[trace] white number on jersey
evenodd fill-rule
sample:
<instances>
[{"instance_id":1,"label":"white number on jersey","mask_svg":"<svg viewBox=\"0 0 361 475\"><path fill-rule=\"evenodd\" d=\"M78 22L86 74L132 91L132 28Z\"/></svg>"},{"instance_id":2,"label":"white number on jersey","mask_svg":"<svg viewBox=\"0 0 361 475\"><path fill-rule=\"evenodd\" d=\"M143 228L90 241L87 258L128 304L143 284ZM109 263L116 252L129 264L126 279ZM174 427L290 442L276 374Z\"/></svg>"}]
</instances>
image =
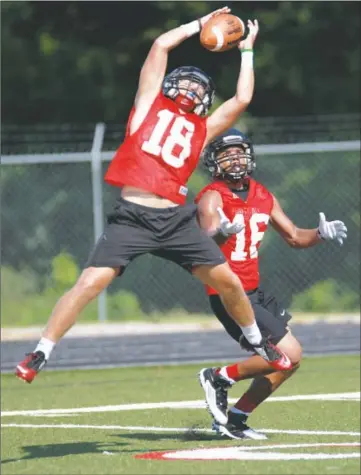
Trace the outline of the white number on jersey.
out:
<instances>
[{"instance_id":1,"label":"white number on jersey","mask_svg":"<svg viewBox=\"0 0 361 475\"><path fill-rule=\"evenodd\" d=\"M251 238L248 244L248 248L246 248L246 241L245 237L246 233L246 225L236 236L236 243L235 250L231 254L231 261L243 261L248 258L253 259L257 258L258 254L257 248L257 244L262 240L264 233L259 231L258 224L263 223L267 224L269 220L269 215L262 213L256 213L251 216L249 223L250 235ZM233 223L240 223L245 225L244 215L240 213L235 216Z\"/></svg>"},{"instance_id":2,"label":"white number on jersey","mask_svg":"<svg viewBox=\"0 0 361 475\"><path fill-rule=\"evenodd\" d=\"M181 168L183 165L185 160L190 156L191 150L191 141L195 128L194 124L183 117L177 117L174 122L162 147L160 144L167 129L174 118L174 113L165 109L159 111L157 115L159 119L153 130L149 140L144 142L142 146L142 150L153 155L160 157L168 164L175 168ZM182 148L181 153L177 156L173 154L173 150L176 145L180 146ZM183 129L187 129L185 135L182 134Z\"/></svg>"}]
</instances>

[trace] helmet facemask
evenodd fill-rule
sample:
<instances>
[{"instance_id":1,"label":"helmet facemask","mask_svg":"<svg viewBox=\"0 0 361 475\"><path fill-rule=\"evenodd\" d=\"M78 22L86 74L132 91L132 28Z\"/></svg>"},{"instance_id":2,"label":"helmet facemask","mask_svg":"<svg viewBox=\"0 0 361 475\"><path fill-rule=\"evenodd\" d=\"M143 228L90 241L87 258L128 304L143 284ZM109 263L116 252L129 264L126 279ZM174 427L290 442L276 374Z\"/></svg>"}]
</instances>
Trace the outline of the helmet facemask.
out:
<instances>
[{"instance_id":1,"label":"helmet facemask","mask_svg":"<svg viewBox=\"0 0 361 475\"><path fill-rule=\"evenodd\" d=\"M251 175L255 167L254 159L251 153L251 150L248 144L243 144L241 145L231 145L217 153L215 158L215 162L217 166L215 171L214 176L224 179L228 181L237 182L244 179L250 175Z\"/></svg>"},{"instance_id":2,"label":"helmet facemask","mask_svg":"<svg viewBox=\"0 0 361 475\"><path fill-rule=\"evenodd\" d=\"M205 116L212 105L214 98L215 90L213 82L210 77L197 68L188 66L178 68L167 75L163 83L163 91L164 95L175 101L181 109L187 112L192 112L200 116Z\"/></svg>"},{"instance_id":3,"label":"helmet facemask","mask_svg":"<svg viewBox=\"0 0 361 475\"><path fill-rule=\"evenodd\" d=\"M252 143L247 137L235 129L233 129L211 142L205 149L203 153L203 162L215 179L219 179L234 183L240 182L246 180L253 172L256 167L254 152Z\"/></svg>"}]
</instances>

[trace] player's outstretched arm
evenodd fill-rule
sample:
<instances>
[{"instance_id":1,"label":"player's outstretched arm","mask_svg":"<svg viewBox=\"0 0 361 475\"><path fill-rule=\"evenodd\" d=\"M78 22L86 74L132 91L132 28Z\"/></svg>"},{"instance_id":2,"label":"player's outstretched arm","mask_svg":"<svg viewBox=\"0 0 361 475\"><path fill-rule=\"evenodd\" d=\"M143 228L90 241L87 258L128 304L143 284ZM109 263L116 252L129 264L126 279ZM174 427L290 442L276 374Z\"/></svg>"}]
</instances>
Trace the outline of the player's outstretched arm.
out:
<instances>
[{"instance_id":1,"label":"player's outstretched arm","mask_svg":"<svg viewBox=\"0 0 361 475\"><path fill-rule=\"evenodd\" d=\"M152 103L154 99L159 92L166 72L168 56L169 52L188 38L200 32L201 28L209 19L222 13L230 13L229 7L223 7L201 18L180 26L162 34L155 39L141 70L135 102L136 106L143 101Z\"/></svg>"},{"instance_id":2,"label":"player's outstretched arm","mask_svg":"<svg viewBox=\"0 0 361 475\"><path fill-rule=\"evenodd\" d=\"M325 240L337 240L340 245L343 245L343 240L347 238L347 229L342 221L326 221L325 215L320 213L319 227L312 229L306 229L298 228L288 217L284 212L275 196L274 198L274 205L271 213L270 220L272 226L283 238L291 247L298 248L306 248L311 247Z\"/></svg>"},{"instance_id":3,"label":"player's outstretched arm","mask_svg":"<svg viewBox=\"0 0 361 475\"><path fill-rule=\"evenodd\" d=\"M139 79L138 88L135 99L135 113L132 118L130 126L130 135L137 131L146 116L151 106L161 89L167 66L168 56L169 52L188 38L198 33L203 25L212 17L224 13L230 13L229 7L224 7L213 12L199 19L171 30L161 35L154 41L141 70Z\"/></svg>"},{"instance_id":4,"label":"player's outstretched arm","mask_svg":"<svg viewBox=\"0 0 361 475\"><path fill-rule=\"evenodd\" d=\"M217 212L217 208L223 208L222 198L219 192L214 190L209 190L204 193L201 197L197 205L197 215L198 221L201 227L208 235L212 236L216 234L219 228L220 220L219 214Z\"/></svg>"},{"instance_id":5,"label":"player's outstretched arm","mask_svg":"<svg viewBox=\"0 0 361 475\"><path fill-rule=\"evenodd\" d=\"M248 19L248 24L249 32L246 39L239 43L238 48L242 55L241 65L237 85L236 94L230 99L225 102L214 111L207 119L207 134L205 146L216 137L232 126L237 120L240 115L246 110L252 99L254 91L254 84L253 51L253 46L259 30L258 21L256 20L253 22Z\"/></svg>"},{"instance_id":6,"label":"player's outstretched arm","mask_svg":"<svg viewBox=\"0 0 361 475\"><path fill-rule=\"evenodd\" d=\"M209 190L203 194L198 203L197 216L199 224L204 231L215 240L218 245L222 245L231 235L239 233L245 225L236 221L232 223L223 211L223 203L222 198L219 192L214 190Z\"/></svg>"}]
</instances>

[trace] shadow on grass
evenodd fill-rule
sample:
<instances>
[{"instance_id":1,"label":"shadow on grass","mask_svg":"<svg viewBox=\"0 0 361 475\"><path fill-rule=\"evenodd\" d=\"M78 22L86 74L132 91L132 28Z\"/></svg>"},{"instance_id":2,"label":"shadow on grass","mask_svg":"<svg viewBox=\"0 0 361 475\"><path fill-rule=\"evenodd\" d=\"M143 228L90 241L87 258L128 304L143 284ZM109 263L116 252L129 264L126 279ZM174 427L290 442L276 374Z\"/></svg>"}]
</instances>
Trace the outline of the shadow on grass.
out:
<instances>
[{"instance_id":1,"label":"shadow on grass","mask_svg":"<svg viewBox=\"0 0 361 475\"><path fill-rule=\"evenodd\" d=\"M25 453L22 458L12 458L2 460L1 464L34 459L62 457L70 455L86 454L91 453L103 454L104 450L113 453L119 453L122 451L116 451L114 452L113 447L118 447L128 445L128 444L122 442L109 444L97 442L75 442L73 443L52 444L44 445L23 446L22 449Z\"/></svg>"},{"instance_id":2,"label":"shadow on grass","mask_svg":"<svg viewBox=\"0 0 361 475\"><path fill-rule=\"evenodd\" d=\"M213 441L219 439L219 436L215 433L198 432L197 427L193 427L188 429L188 431L183 433L175 432L151 432L151 430L148 432L131 432L115 434L112 434L111 437L118 437L126 439L133 439L149 441L176 440L181 442L196 441Z\"/></svg>"}]
</instances>

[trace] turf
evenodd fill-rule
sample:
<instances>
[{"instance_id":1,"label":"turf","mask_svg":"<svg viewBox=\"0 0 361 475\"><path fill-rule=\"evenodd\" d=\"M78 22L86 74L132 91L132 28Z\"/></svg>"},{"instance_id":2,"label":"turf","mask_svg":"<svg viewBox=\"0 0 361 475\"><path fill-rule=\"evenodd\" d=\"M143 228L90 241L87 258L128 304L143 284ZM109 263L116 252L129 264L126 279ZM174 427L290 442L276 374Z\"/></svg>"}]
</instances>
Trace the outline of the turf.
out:
<instances>
[{"instance_id":1,"label":"turf","mask_svg":"<svg viewBox=\"0 0 361 475\"><path fill-rule=\"evenodd\" d=\"M205 409L155 409L73 414L61 417L36 416L4 416L1 423L44 424L54 426L46 428L24 428L2 427L2 474L211 474L360 474L359 459L242 461L157 460L137 459L135 455L147 452L217 447L244 447L271 444L326 443L341 443L358 442L360 437L340 435L293 435L273 432L267 441L231 441L206 432L159 432L145 427L178 428L209 428L211 419ZM43 372L32 385L24 385L11 375L2 375L2 411L19 410L74 408L132 403L199 400L204 397L195 375L202 365L133 368L104 370ZM260 406L250 419L250 424L256 428L285 430L360 431L360 404L353 401L312 401L267 402ZM302 367L274 396L354 392L360 390L360 362L357 356L306 358ZM311 448L281 449L285 453L344 453L360 451L358 447ZM64 428L53 427L61 424L108 426L132 426L145 428L130 430L80 427ZM239 396L248 385L243 381L230 390L230 398Z\"/></svg>"}]
</instances>

